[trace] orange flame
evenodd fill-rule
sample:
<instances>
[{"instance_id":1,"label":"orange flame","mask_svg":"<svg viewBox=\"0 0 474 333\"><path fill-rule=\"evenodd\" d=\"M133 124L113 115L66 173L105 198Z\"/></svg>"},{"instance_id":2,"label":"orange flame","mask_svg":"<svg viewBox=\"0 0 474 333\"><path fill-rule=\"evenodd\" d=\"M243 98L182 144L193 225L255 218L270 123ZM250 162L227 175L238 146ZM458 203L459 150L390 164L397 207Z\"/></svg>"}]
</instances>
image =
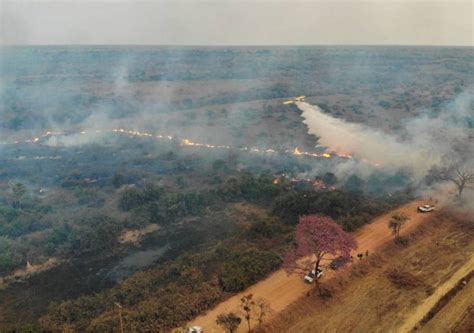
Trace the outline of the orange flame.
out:
<instances>
[{"instance_id":1,"label":"orange flame","mask_svg":"<svg viewBox=\"0 0 474 333\"><path fill-rule=\"evenodd\" d=\"M324 158L329 159L335 157L350 159L354 158L349 154L329 150L323 153L315 153L303 151L298 147L296 147L292 150L277 151L277 150L270 148L264 149L260 149L256 147L244 147L238 148L227 145L218 145L195 142L187 138L183 138L180 142L182 146L196 147L200 147L212 149L236 149L249 152L263 154L286 153L298 156L305 156L317 158ZM95 130L96 133L103 133L110 132L128 135L131 137L142 137L153 138L163 140L172 140L175 138L171 135L157 134L135 130L130 130L122 128L115 128L110 130ZM55 135L65 135L65 132L57 132L48 131L37 137L22 141L12 141L16 144L23 143L39 143L44 138ZM374 161L366 161L377 167L381 166L380 162ZM83 129L79 134L86 134L89 132ZM305 98L301 96L294 99Z\"/></svg>"}]
</instances>

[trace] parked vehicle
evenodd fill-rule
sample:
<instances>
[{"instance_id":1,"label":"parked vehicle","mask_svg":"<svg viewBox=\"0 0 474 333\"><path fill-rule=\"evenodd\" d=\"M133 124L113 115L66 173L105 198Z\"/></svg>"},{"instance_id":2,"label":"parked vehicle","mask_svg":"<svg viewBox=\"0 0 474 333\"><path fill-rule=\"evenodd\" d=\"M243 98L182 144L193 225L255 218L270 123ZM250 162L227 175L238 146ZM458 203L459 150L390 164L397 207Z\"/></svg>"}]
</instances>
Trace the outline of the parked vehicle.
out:
<instances>
[{"instance_id":1,"label":"parked vehicle","mask_svg":"<svg viewBox=\"0 0 474 333\"><path fill-rule=\"evenodd\" d=\"M346 257L340 256L331 261L330 266L331 269L335 270L342 266L351 260L350 259Z\"/></svg>"},{"instance_id":2,"label":"parked vehicle","mask_svg":"<svg viewBox=\"0 0 474 333\"><path fill-rule=\"evenodd\" d=\"M193 327L188 328L187 333L201 333L205 332L203 330L200 326L191 326Z\"/></svg>"},{"instance_id":3,"label":"parked vehicle","mask_svg":"<svg viewBox=\"0 0 474 333\"><path fill-rule=\"evenodd\" d=\"M304 281L308 283L313 283L315 279L319 279L322 277L323 273L323 271L322 270L318 268L318 269L316 272L314 269L306 275L305 274Z\"/></svg>"},{"instance_id":4,"label":"parked vehicle","mask_svg":"<svg viewBox=\"0 0 474 333\"><path fill-rule=\"evenodd\" d=\"M436 207L427 204L425 205L419 206L417 209L418 212L421 213L425 213L434 211L434 208Z\"/></svg>"}]
</instances>

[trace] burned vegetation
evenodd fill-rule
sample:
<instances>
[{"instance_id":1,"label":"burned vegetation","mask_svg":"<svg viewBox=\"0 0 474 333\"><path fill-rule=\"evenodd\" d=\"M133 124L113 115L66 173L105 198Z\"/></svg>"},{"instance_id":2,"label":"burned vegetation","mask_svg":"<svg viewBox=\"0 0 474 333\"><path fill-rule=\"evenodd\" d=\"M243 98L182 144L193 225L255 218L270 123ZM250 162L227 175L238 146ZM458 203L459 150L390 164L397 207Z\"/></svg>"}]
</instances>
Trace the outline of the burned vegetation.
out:
<instances>
[{"instance_id":1,"label":"burned vegetation","mask_svg":"<svg viewBox=\"0 0 474 333\"><path fill-rule=\"evenodd\" d=\"M419 107L439 108L455 98L472 79L466 74L470 60L465 50L438 50L435 54L425 50L344 48L248 48L211 49L63 47L30 48L2 50L2 66L0 160L0 331L51 331L104 332L117 330L118 311L126 331L163 331L179 327L221 301L259 281L281 267L286 254L298 241L294 236L300 216L317 214L329 218L341 232L353 232L380 214L413 198L416 193L413 172L403 169L388 172L374 161L362 162L371 166L369 175L356 168L357 157L316 145L319 139L308 134L299 109L285 100L304 94L317 101L325 114L397 133L392 124L415 115ZM377 74L369 77L363 68L329 74L327 62L340 66L370 52ZM239 320L227 312L218 322L231 331ZM425 66L439 66L438 74L426 74ZM411 285L394 273L392 279L400 285ZM400 80L405 84L404 92L394 83ZM455 65L440 60L455 57ZM430 88L418 88L421 80Z\"/></svg>"}]
</instances>

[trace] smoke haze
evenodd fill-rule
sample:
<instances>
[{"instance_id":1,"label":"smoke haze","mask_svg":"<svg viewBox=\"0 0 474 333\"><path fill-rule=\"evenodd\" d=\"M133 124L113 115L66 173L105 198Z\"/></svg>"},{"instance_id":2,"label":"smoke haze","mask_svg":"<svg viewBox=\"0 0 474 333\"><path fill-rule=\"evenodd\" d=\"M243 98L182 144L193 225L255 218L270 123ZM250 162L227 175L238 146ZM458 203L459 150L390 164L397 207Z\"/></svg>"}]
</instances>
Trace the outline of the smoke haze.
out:
<instances>
[{"instance_id":1,"label":"smoke haze","mask_svg":"<svg viewBox=\"0 0 474 333\"><path fill-rule=\"evenodd\" d=\"M349 154L362 161L366 160L376 167L381 167L385 170L394 172L402 169L411 171L416 178L423 177L432 166L439 164L443 157L461 145L465 146L464 150L472 151L474 145L470 140L472 122L474 118L473 99L472 89L468 89L449 104L437 115L427 112L418 117L408 120L404 125L402 138L358 123L350 123L332 116L325 113L317 106L302 102L297 103L298 108L302 111L303 122L307 125L309 134L317 136L321 145L340 153ZM369 173L365 166L361 168L356 161L350 161L344 165L338 166L339 174L347 174L351 171L365 176Z\"/></svg>"}]
</instances>

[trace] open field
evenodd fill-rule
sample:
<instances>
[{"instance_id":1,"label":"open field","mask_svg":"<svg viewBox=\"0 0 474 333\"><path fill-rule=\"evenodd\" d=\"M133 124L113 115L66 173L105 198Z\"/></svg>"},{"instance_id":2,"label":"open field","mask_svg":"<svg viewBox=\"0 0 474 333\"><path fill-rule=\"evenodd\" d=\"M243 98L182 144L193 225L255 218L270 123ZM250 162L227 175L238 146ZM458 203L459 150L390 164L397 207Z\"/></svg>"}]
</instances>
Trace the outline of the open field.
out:
<instances>
[{"instance_id":1,"label":"open field","mask_svg":"<svg viewBox=\"0 0 474 333\"><path fill-rule=\"evenodd\" d=\"M389 244L379 252L349 269L343 274L326 285L334 291L332 298L324 300L315 295L300 299L264 328L265 332L392 332L407 331L402 327L409 322L410 329L421 317L417 314L428 312L431 308L427 304L432 296L437 298L438 294L444 294L451 287L450 279L459 271L461 275L472 268L472 257L474 250L474 243L473 239L474 229L472 218L444 213L430 217L426 223L413 230L409 237L409 244L405 247L393 244ZM428 332L442 332L441 326L437 326L437 321L443 321L445 326L452 326L459 320L459 316L466 311L466 307L472 306L472 298L468 300L470 289L465 289L459 294L460 300L448 305L443 311L449 311L451 306L464 309L459 313L450 315L454 322L446 321L440 312L422 330ZM391 272L401 273L406 279L393 280L389 278ZM472 289L472 281L467 288Z\"/></svg>"}]
</instances>

